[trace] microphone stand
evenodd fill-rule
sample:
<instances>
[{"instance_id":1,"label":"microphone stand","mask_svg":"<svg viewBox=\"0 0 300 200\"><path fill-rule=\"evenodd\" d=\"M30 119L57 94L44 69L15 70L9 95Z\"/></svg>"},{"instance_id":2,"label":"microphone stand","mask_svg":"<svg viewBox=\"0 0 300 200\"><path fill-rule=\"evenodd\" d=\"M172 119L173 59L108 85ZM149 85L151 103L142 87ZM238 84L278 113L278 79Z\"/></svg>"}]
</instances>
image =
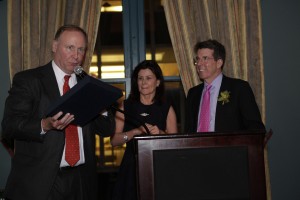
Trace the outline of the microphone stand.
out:
<instances>
[{"instance_id":1,"label":"microphone stand","mask_svg":"<svg viewBox=\"0 0 300 200\"><path fill-rule=\"evenodd\" d=\"M134 117L130 116L128 113L124 113L126 112L122 110L117 107L116 107L113 105L110 106L110 107L115 110L119 112L120 112L126 116L128 116L133 119L140 123L144 128L149 136L150 134L150 132L148 128L145 124L145 123L142 122Z\"/></svg>"}]
</instances>

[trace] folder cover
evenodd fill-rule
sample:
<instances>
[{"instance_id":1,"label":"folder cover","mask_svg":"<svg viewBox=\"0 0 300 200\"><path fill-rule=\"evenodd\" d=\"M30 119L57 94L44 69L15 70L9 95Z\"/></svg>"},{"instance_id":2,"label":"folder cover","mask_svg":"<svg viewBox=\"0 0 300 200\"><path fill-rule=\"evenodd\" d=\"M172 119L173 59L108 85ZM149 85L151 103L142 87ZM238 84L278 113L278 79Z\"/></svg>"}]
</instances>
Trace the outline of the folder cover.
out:
<instances>
[{"instance_id":1,"label":"folder cover","mask_svg":"<svg viewBox=\"0 0 300 200\"><path fill-rule=\"evenodd\" d=\"M47 112L46 116L52 116L56 114L61 110L64 114L68 113L73 114L75 118L72 124L83 126L98 115L106 108L116 102L119 98L123 96L122 90L101 81L90 76L86 76L81 80L73 87L66 93L62 96L53 104L49 108Z\"/></svg>"}]
</instances>

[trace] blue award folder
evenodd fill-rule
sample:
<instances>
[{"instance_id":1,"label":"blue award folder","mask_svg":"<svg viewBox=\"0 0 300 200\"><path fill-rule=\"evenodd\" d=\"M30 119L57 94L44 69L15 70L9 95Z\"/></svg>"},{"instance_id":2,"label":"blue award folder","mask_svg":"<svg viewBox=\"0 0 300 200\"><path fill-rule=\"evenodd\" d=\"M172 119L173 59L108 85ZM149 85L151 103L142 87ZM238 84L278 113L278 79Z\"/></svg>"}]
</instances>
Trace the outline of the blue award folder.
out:
<instances>
[{"instance_id":1,"label":"blue award folder","mask_svg":"<svg viewBox=\"0 0 300 200\"><path fill-rule=\"evenodd\" d=\"M95 118L104 110L108 107L115 103L119 98L123 96L122 90L121 90L98 79L94 78L90 76L86 76L81 80L73 87L66 93L62 96L53 104L49 108L46 116L52 116L56 114L61 110L64 114L68 113L73 114L75 118L72 124L83 126L90 121Z\"/></svg>"}]
</instances>

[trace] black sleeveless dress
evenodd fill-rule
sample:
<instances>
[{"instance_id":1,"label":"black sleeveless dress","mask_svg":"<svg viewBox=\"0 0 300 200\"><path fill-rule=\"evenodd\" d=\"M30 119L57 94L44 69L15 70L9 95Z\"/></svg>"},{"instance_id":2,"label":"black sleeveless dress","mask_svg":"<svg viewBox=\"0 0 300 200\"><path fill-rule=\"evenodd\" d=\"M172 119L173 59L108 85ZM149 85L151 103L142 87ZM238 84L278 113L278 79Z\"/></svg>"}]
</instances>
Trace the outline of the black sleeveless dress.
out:
<instances>
[{"instance_id":1,"label":"black sleeveless dress","mask_svg":"<svg viewBox=\"0 0 300 200\"><path fill-rule=\"evenodd\" d=\"M124 132L137 128L141 126L140 122L152 124L158 126L160 130L166 130L166 121L170 105L169 103L155 103L151 105L145 105L139 102L132 102L128 100L124 100L124 110L129 116L125 116ZM136 170L136 166L134 152L134 148L133 139L126 143L126 148L119 171L117 181L115 185L113 196L113 200L137 200Z\"/></svg>"}]
</instances>

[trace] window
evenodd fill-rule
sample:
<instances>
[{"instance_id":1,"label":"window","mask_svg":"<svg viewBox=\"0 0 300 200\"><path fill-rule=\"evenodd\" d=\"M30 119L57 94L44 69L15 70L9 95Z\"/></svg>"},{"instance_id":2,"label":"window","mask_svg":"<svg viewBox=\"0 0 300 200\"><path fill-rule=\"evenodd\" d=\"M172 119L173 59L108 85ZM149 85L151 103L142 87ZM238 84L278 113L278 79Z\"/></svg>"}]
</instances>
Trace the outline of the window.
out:
<instances>
[{"instance_id":1,"label":"window","mask_svg":"<svg viewBox=\"0 0 300 200\"><path fill-rule=\"evenodd\" d=\"M135 66L141 61L145 59L155 59L161 67L166 81L166 94L168 99L173 105L177 115L179 131L182 131L180 125L182 120L181 114L183 111L185 97L182 86L177 65L167 27L164 11L160 0L124 0L122 1L112 0L103 1L98 34L93 58L89 73L123 90L125 95L120 101L124 100L128 95L130 91L130 80L131 74ZM99 138L97 140L97 145L96 155L99 160L99 168L111 168L119 166L123 156L125 145L122 147L113 148L110 144L109 138Z\"/></svg>"}]
</instances>

